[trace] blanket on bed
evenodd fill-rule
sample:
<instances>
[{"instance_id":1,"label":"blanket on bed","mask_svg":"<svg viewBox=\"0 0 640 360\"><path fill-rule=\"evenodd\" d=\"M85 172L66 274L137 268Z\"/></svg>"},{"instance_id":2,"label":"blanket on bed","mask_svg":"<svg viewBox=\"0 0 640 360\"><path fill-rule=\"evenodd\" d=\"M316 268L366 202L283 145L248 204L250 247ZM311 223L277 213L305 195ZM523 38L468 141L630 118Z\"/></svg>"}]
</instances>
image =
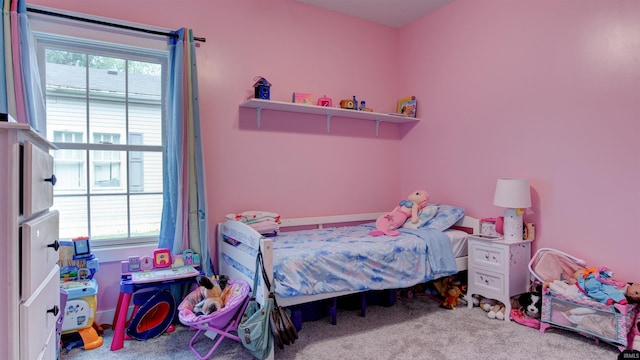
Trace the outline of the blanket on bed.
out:
<instances>
[{"instance_id":1,"label":"blanket on bed","mask_svg":"<svg viewBox=\"0 0 640 360\"><path fill-rule=\"evenodd\" d=\"M282 233L273 239L275 291L280 297L290 297L351 290L375 290L404 288L456 273L457 269L449 236L438 230L428 229L400 229L401 235L396 237L386 236L372 237L368 233L376 228L374 223L354 226L334 228L306 230Z\"/></svg>"}]
</instances>

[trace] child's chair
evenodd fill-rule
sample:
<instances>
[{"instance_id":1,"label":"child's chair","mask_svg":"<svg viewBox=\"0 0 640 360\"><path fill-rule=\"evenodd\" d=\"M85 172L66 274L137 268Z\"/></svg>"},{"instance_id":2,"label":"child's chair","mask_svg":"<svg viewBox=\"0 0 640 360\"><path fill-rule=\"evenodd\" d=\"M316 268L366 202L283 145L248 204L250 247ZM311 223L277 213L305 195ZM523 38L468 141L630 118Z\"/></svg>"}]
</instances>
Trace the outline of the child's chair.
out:
<instances>
[{"instance_id":1,"label":"child's chair","mask_svg":"<svg viewBox=\"0 0 640 360\"><path fill-rule=\"evenodd\" d=\"M237 334L238 326L249 300L250 287L249 284L241 280L229 280L227 285L229 288L228 295L225 299L223 308L211 313L207 315L197 315L192 311L195 305L204 299L199 288L191 292L181 303L178 308L179 312L179 319L181 323L197 331L190 341L189 346L192 352L201 360L210 358L222 341L227 338L240 342L241 340ZM206 355L201 355L193 346L197 338L206 331L212 331L220 335L215 343Z\"/></svg>"}]
</instances>

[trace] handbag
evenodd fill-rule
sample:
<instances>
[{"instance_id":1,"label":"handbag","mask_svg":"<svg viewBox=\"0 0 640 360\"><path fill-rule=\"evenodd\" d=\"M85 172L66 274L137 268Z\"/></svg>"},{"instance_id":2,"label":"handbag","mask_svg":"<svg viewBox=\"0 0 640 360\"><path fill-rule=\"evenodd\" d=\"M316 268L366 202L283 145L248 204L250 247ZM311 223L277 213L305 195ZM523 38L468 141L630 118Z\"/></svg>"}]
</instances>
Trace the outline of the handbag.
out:
<instances>
[{"instance_id":1,"label":"handbag","mask_svg":"<svg viewBox=\"0 0 640 360\"><path fill-rule=\"evenodd\" d=\"M265 284L269 284L262 262L262 255L259 250L256 260L256 270L254 274L254 279L251 296L250 300L242 316L238 329L238 334L244 347L255 357L259 359L266 359L271 351L271 347L273 336L270 326L270 319L275 300L273 296L269 296L262 307L256 300L258 272L262 266L263 279L265 280Z\"/></svg>"},{"instance_id":2,"label":"handbag","mask_svg":"<svg viewBox=\"0 0 640 360\"><path fill-rule=\"evenodd\" d=\"M278 305L275 296L274 289L271 285L263 265L262 269L265 285L269 288L270 292L268 297L273 303L273 307L269 314L270 322L270 327L276 346L280 349L284 349L284 346L293 344L298 337L297 331L293 323L285 309L279 306ZM258 255L261 259L261 254Z\"/></svg>"},{"instance_id":3,"label":"handbag","mask_svg":"<svg viewBox=\"0 0 640 360\"><path fill-rule=\"evenodd\" d=\"M271 329L276 344L280 349L284 349L284 346L293 344L298 338L298 332L287 312L283 307L278 306L278 303L275 299L275 295L273 301L274 305L271 311Z\"/></svg>"}]
</instances>

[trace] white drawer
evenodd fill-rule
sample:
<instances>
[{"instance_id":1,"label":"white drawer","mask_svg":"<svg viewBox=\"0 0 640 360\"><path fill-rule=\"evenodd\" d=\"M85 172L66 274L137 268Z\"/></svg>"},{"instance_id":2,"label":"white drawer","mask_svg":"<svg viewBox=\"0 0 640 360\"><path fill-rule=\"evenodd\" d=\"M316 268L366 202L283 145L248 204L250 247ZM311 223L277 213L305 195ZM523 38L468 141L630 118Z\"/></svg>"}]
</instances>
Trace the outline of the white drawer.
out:
<instances>
[{"instance_id":1,"label":"white drawer","mask_svg":"<svg viewBox=\"0 0 640 360\"><path fill-rule=\"evenodd\" d=\"M469 255L470 267L479 266L495 271L500 271L508 268L506 252L505 247L493 245L489 243L477 241L473 241L469 243Z\"/></svg>"},{"instance_id":2,"label":"white drawer","mask_svg":"<svg viewBox=\"0 0 640 360\"><path fill-rule=\"evenodd\" d=\"M505 295L505 277L503 274L486 271L479 269L469 270L468 281L471 282L476 289L480 289L483 296L490 298L496 298Z\"/></svg>"},{"instance_id":3,"label":"white drawer","mask_svg":"<svg viewBox=\"0 0 640 360\"><path fill-rule=\"evenodd\" d=\"M55 267L46 278L41 285L28 300L20 305L20 359L25 360L38 359L41 355L47 344L48 339L52 330L55 330L56 323L61 311L60 306L60 289L59 268L56 264Z\"/></svg>"},{"instance_id":4,"label":"white drawer","mask_svg":"<svg viewBox=\"0 0 640 360\"><path fill-rule=\"evenodd\" d=\"M33 214L50 208L53 204L53 187L55 180L53 173L54 165L53 157L46 151L32 144L31 142L25 141L23 145L24 147L23 170L23 189L22 212L23 217L27 218Z\"/></svg>"},{"instance_id":5,"label":"white drawer","mask_svg":"<svg viewBox=\"0 0 640 360\"><path fill-rule=\"evenodd\" d=\"M56 244L59 238L59 215L57 211L51 211L43 215L23 223L21 227L21 247L22 267L21 276L22 280L21 291L21 300L26 300L40 285L56 265L59 259L59 255Z\"/></svg>"},{"instance_id":6,"label":"white drawer","mask_svg":"<svg viewBox=\"0 0 640 360\"><path fill-rule=\"evenodd\" d=\"M40 360L58 360L58 351L57 336L55 326L50 333L44 348L41 352L37 359Z\"/></svg>"}]
</instances>

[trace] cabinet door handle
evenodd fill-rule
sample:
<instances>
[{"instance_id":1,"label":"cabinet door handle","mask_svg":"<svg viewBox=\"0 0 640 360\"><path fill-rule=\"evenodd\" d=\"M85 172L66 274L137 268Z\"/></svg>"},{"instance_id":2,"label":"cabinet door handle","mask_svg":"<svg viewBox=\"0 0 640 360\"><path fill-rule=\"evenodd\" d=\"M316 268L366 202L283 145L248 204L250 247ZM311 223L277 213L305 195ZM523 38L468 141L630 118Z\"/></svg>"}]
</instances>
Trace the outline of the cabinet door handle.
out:
<instances>
[{"instance_id":1,"label":"cabinet door handle","mask_svg":"<svg viewBox=\"0 0 640 360\"><path fill-rule=\"evenodd\" d=\"M54 248L55 251L59 251L58 250L60 246L58 240L54 240L54 242L50 244L47 245L47 247L50 247Z\"/></svg>"},{"instance_id":2,"label":"cabinet door handle","mask_svg":"<svg viewBox=\"0 0 640 360\"><path fill-rule=\"evenodd\" d=\"M44 181L47 182L51 182L53 187L54 185L55 187L55 185L57 181L57 179L53 173L50 178L45 178Z\"/></svg>"},{"instance_id":3,"label":"cabinet door handle","mask_svg":"<svg viewBox=\"0 0 640 360\"><path fill-rule=\"evenodd\" d=\"M57 316L59 312L59 308L58 305L54 305L52 309L47 310L47 313L53 313L54 316Z\"/></svg>"}]
</instances>

